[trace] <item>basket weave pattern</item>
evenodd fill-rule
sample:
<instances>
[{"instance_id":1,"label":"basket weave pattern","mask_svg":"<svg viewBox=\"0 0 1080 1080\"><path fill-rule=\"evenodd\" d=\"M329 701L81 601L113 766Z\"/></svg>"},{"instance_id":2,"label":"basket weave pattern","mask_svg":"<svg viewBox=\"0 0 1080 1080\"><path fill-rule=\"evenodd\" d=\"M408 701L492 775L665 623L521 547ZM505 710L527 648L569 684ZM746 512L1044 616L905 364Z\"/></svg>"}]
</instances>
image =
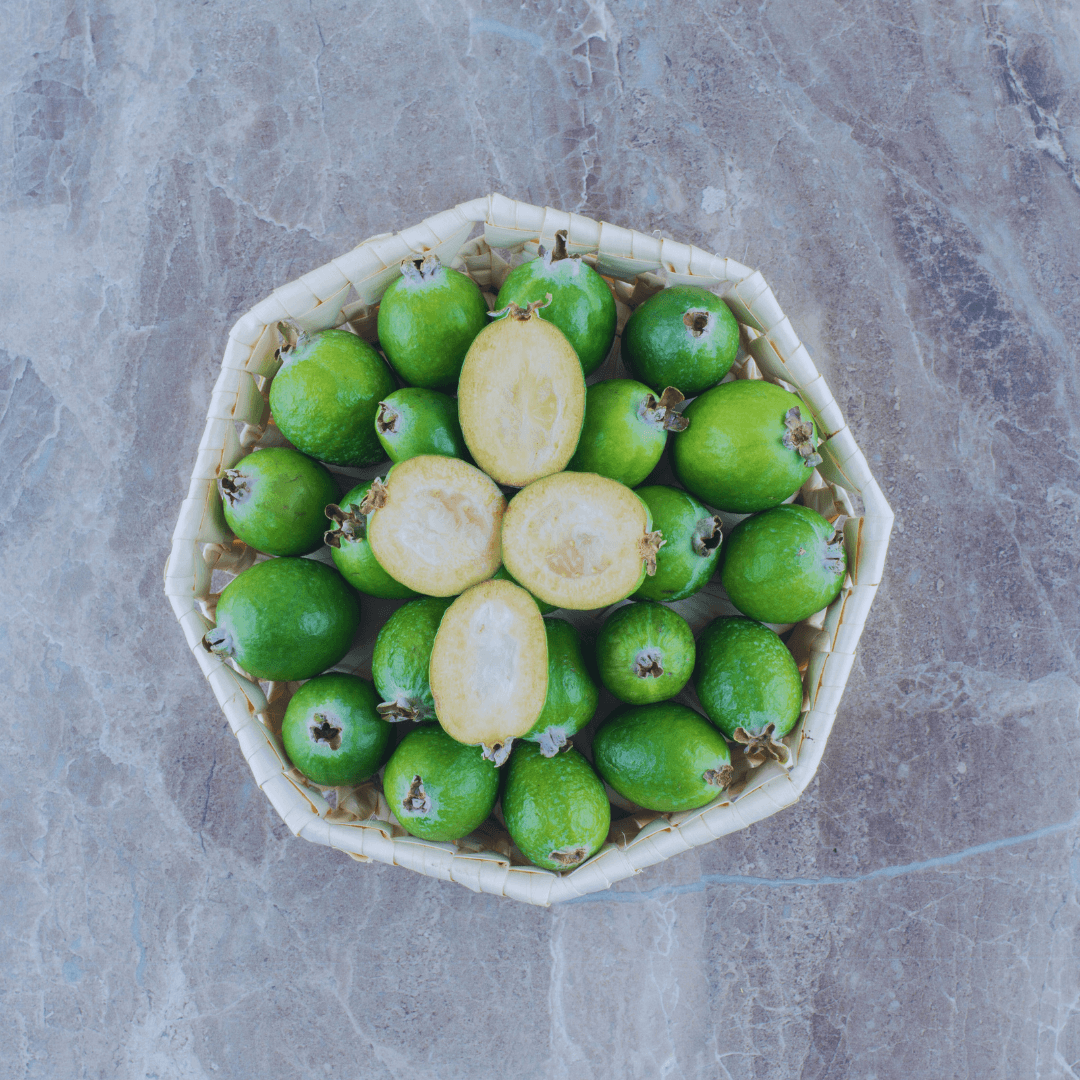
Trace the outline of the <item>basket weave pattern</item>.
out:
<instances>
[{"instance_id":1,"label":"basket weave pattern","mask_svg":"<svg viewBox=\"0 0 1080 1080\"><path fill-rule=\"evenodd\" d=\"M759 272L701 249L577 215L517 202L496 194L458 205L398 234L374 236L346 254L274 291L231 329L187 496L182 505L165 571L165 589L188 645L213 690L258 784L293 833L365 861L379 861L532 904L544 905L601 890L659 861L759 821L796 801L817 770L884 565L893 516L827 385ZM202 646L201 639L214 622L213 571L235 574L252 564L256 554L234 538L225 524L215 481L253 447L275 441L268 406L269 385L277 366L277 323L287 319L309 332L342 325L373 341L377 305L405 257L430 252L471 275L486 293L496 293L517 255L553 245L557 230L567 230L569 253L581 255L614 283L620 330L633 307L666 284L696 284L722 293L743 329L736 376L782 382L801 396L820 428L822 461L798 498L842 526L850 573L836 602L797 626L788 643L804 674L804 712L787 741L793 754L790 769L771 762L749 773L743 768L730 788L706 808L672 814L636 813L616 821L602 850L580 868L560 874L523 864L495 820L457 843L436 843L411 837L396 823L376 784L324 792L307 785L281 750L280 716L295 684L257 683ZM610 357L598 376L615 374ZM469 239L479 223L484 234ZM349 670L352 654L338 667Z\"/></svg>"}]
</instances>

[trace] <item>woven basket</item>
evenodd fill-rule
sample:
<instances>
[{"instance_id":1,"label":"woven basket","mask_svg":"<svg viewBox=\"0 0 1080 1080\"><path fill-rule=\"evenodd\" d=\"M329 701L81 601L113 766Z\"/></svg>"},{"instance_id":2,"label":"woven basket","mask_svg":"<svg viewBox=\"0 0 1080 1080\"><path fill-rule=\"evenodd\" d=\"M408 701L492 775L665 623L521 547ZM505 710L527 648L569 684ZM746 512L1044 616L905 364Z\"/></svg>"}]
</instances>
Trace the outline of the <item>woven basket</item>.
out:
<instances>
[{"instance_id":1,"label":"woven basket","mask_svg":"<svg viewBox=\"0 0 1080 1080\"><path fill-rule=\"evenodd\" d=\"M183 502L165 571L165 590L191 651L217 697L257 782L293 833L361 860L389 863L486 892L542 906L601 890L663 859L745 827L794 803L809 783L824 751L859 638L882 573L893 515L827 386L760 273L692 246L494 194L459 205L397 234L383 234L279 289L239 320L230 333L187 496ZM804 714L787 740L792 758L787 770L773 761L751 771L742 763L730 788L705 809L667 814L640 811L609 795L628 815L614 821L607 842L597 855L572 872L556 873L526 865L496 817L458 843L434 843L409 836L395 821L376 781L348 789L315 789L291 766L280 745L280 719L296 684L257 683L202 646L222 585L257 559L225 526L215 480L255 446L283 442L269 418L268 389L276 368L277 322L287 319L310 331L343 325L373 341L378 301L409 254L430 252L473 277L491 300L512 266L554 242L556 230L567 230L570 254L580 254L613 284L621 329L634 306L666 285L689 282L722 293L742 327L742 343L734 371L738 378L767 378L797 392L812 411L822 434L822 463L796 497L842 527L850 572L835 603L795 627L787 642L804 675ZM717 614L735 614L717 582L677 605L696 631ZM369 676L378 602L365 600L365 620L357 645L338 667ZM616 348L590 382L619 374ZM578 626L598 626L604 613L568 613ZM380 471L336 470L348 486Z\"/></svg>"}]
</instances>

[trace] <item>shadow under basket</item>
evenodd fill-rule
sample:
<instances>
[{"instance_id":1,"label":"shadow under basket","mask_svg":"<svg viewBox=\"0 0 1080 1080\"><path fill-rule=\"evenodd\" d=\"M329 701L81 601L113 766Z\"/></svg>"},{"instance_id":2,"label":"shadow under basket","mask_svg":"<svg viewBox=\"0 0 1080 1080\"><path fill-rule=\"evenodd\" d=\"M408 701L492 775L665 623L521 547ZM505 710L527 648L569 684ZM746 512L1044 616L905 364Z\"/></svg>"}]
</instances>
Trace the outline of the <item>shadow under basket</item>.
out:
<instances>
[{"instance_id":1,"label":"shadow under basket","mask_svg":"<svg viewBox=\"0 0 1080 1080\"><path fill-rule=\"evenodd\" d=\"M379 235L274 292L238 321L229 335L186 499L181 508L165 570L165 591L188 642L228 721L256 781L294 835L347 853L361 862L378 861L531 904L545 905L605 889L651 865L767 817L796 802L818 768L884 564L894 516L830 391L760 272L686 244L493 194L461 204L396 234ZM219 475L256 447L284 443L269 415L268 390L277 367L278 322L289 321L310 332L340 325L374 342L378 303L406 257L431 253L475 279L491 305L510 268L555 245L555 233L565 230L568 253L580 255L607 279L616 299L619 332L635 306L666 286L691 283L722 295L741 326L741 342L733 373L736 378L765 378L797 393L812 413L822 435L821 462L795 497L843 530L849 573L835 602L784 633L804 678L804 704L798 724L784 740L791 752L787 768L773 761L751 770L735 746L736 779L714 802L698 810L661 814L633 808L614 795L612 828L601 851L575 870L558 873L528 865L513 845L497 813L477 831L453 843L428 842L408 835L393 817L376 778L354 788L325 789L310 785L290 763L279 740L282 713L297 684L257 682L202 646L221 586L260 557L234 537L226 525L216 484ZM364 621L352 650L336 668L369 677L375 635L394 605L363 598ZM702 592L672 606L687 618L695 634L713 617L736 613L715 578ZM594 633L608 612L560 612L587 634ZM589 381L623 376L617 336L612 353ZM384 472L386 466L365 470L333 469L346 485ZM676 699L700 708L690 688ZM669 471L648 482L672 482ZM330 561L325 548L313 558ZM739 518L722 514L728 526Z\"/></svg>"}]
</instances>

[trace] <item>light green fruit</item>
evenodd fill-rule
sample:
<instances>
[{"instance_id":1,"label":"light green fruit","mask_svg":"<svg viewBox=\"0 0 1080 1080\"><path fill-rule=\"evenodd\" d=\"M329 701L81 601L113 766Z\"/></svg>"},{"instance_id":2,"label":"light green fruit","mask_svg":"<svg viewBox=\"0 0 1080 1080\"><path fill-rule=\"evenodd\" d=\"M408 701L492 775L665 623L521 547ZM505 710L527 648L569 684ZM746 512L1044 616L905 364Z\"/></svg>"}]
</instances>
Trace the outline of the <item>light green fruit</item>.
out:
<instances>
[{"instance_id":1,"label":"light green fruit","mask_svg":"<svg viewBox=\"0 0 1080 1080\"><path fill-rule=\"evenodd\" d=\"M631 604L616 610L606 619L597 638L596 649L597 664L603 684L623 702L643 704L665 700L679 693L689 680L694 670L695 646L692 631L684 618L673 610L657 603L646 602Z\"/></svg>"},{"instance_id":2,"label":"light green fruit","mask_svg":"<svg viewBox=\"0 0 1080 1080\"><path fill-rule=\"evenodd\" d=\"M412 835L432 841L452 841L470 833L486 820L493 808L498 794L499 778L495 765L483 758L479 747L466 746L454 740L435 724L425 724L408 732L393 753L384 772L383 789L388 805L403 827Z\"/></svg>"},{"instance_id":3,"label":"light green fruit","mask_svg":"<svg viewBox=\"0 0 1080 1080\"><path fill-rule=\"evenodd\" d=\"M429 679L429 667L432 649L443 615L452 602L452 598L423 597L405 604L390 616L377 636L372 659L373 682L384 702L378 706L379 715L390 722L434 720L436 715Z\"/></svg>"},{"instance_id":4,"label":"light green fruit","mask_svg":"<svg viewBox=\"0 0 1080 1080\"><path fill-rule=\"evenodd\" d=\"M561 619L544 619L548 648L548 673L547 694L542 712L530 731L523 738L527 741L538 744L544 756L552 757L593 718L599 701L599 691L589 674L582 652L580 634L571 624Z\"/></svg>"},{"instance_id":5,"label":"light green fruit","mask_svg":"<svg viewBox=\"0 0 1080 1080\"><path fill-rule=\"evenodd\" d=\"M554 871L573 869L599 850L607 836L610 825L610 807L602 784L584 757L572 748L551 757L545 757L538 746L521 742L511 754L502 802L503 815L513 842L534 865Z\"/></svg>"},{"instance_id":6,"label":"light green fruit","mask_svg":"<svg viewBox=\"0 0 1080 1080\"><path fill-rule=\"evenodd\" d=\"M438 391L419 387L407 387L396 391L380 402L375 421L376 433L383 448L392 461L397 463L422 454L432 454L465 459L468 453L458 420L457 403L452 397Z\"/></svg>"}]
</instances>

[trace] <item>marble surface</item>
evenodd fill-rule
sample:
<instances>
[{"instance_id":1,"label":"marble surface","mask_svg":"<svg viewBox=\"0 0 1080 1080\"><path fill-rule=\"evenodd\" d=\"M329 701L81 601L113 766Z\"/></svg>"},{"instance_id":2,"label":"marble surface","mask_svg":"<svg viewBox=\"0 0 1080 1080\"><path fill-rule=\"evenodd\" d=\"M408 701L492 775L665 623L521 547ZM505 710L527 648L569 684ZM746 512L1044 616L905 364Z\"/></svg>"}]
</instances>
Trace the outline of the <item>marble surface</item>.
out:
<instances>
[{"instance_id":1,"label":"marble surface","mask_svg":"<svg viewBox=\"0 0 1080 1080\"><path fill-rule=\"evenodd\" d=\"M407 0L405 4L226 0L17 0L0 8L6 51L0 112L0 567L4 753L0 758L0 1077L175 1078L790 1078L1074 1078L1080 1075L1080 906L1077 340L1080 335L1080 22L1067 0L975 5L943 0L784 4ZM831 384L898 515L889 563L820 773L797 807L573 905L534 910L381 865L364 865L293 838L255 785L162 597L162 567L229 325L268 291L368 237L491 190L686 239L761 269Z\"/></svg>"}]
</instances>

